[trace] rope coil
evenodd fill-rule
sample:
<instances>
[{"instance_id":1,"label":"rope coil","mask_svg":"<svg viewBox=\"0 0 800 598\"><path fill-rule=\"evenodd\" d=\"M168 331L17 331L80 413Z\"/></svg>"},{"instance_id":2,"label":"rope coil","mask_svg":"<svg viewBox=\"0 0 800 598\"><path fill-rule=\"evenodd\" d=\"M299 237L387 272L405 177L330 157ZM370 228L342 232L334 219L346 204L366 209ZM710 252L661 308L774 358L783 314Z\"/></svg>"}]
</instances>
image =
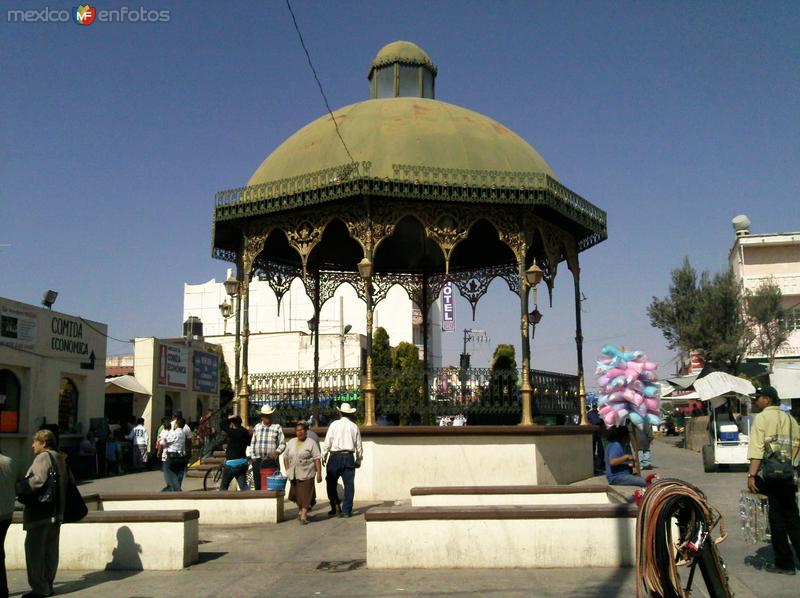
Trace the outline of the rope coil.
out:
<instances>
[{"instance_id":1,"label":"rope coil","mask_svg":"<svg viewBox=\"0 0 800 598\"><path fill-rule=\"evenodd\" d=\"M732 597L727 581L727 575L716 548L727 537L722 516L718 510L709 505L703 492L697 488L683 481L674 479L659 479L643 494L636 529L636 544L637 597L684 598L690 596L695 567L699 565L711 597ZM691 566L687 587L683 589L678 566ZM679 539L673 540L673 522L677 523ZM719 537L713 540L710 533L719 525Z\"/></svg>"}]
</instances>

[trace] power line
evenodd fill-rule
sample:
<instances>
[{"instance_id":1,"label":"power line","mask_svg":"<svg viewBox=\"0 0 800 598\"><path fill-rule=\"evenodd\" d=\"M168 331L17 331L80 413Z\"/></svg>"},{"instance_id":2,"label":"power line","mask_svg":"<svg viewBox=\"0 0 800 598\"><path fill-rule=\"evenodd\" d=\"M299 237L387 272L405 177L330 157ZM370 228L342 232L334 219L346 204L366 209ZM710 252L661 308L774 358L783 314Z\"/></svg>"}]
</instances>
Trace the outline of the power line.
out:
<instances>
[{"instance_id":1,"label":"power line","mask_svg":"<svg viewBox=\"0 0 800 598\"><path fill-rule=\"evenodd\" d=\"M332 111L318 75L310 57L309 52L305 44L294 13L289 0L285 0L292 18L293 23L303 49L306 55L308 63L310 67L318 86L326 107L334 123L336 133L346 152L352 164L356 162L352 156L340 132L338 124Z\"/></svg>"},{"instance_id":2,"label":"power line","mask_svg":"<svg viewBox=\"0 0 800 598\"><path fill-rule=\"evenodd\" d=\"M133 344L133 341L129 340L121 340L107 334L96 328L89 322L83 318L79 316L78 319L85 324L91 329L103 336L114 341L127 344Z\"/></svg>"}]
</instances>

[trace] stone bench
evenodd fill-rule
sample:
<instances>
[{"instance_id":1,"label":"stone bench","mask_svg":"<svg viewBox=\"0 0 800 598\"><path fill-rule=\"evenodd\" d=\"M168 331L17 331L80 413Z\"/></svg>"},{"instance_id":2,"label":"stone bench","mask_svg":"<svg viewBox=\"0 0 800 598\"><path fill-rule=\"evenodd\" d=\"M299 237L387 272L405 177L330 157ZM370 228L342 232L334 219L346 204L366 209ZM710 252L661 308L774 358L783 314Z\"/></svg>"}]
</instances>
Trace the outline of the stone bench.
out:
<instances>
[{"instance_id":1,"label":"stone bench","mask_svg":"<svg viewBox=\"0 0 800 598\"><path fill-rule=\"evenodd\" d=\"M179 570L198 562L198 534L199 512L195 510L111 511L91 510L81 522L61 525L59 559L59 570ZM22 528L22 513L15 513L5 543L7 569L26 569L24 544L26 532Z\"/></svg>"},{"instance_id":2,"label":"stone bench","mask_svg":"<svg viewBox=\"0 0 800 598\"><path fill-rule=\"evenodd\" d=\"M411 489L411 507L434 506L450 507L455 506L482 506L517 505L542 506L551 505L555 506L567 504L574 505L602 505L626 502L625 497L608 485L586 485L580 486L546 485L539 486L525 485L508 485L504 486L455 486L415 487Z\"/></svg>"},{"instance_id":3,"label":"stone bench","mask_svg":"<svg viewBox=\"0 0 800 598\"><path fill-rule=\"evenodd\" d=\"M200 513L199 524L224 525L232 525L278 523L284 519L284 493L265 491L198 491L196 492L148 492L126 493L101 492L96 495L100 509L107 512L124 510L157 511L165 509L197 509Z\"/></svg>"},{"instance_id":4,"label":"stone bench","mask_svg":"<svg viewBox=\"0 0 800 598\"><path fill-rule=\"evenodd\" d=\"M526 567L546 568L635 566L635 537L637 509L635 505L621 503L600 505L533 506L411 507L380 507L368 510L365 515L367 530L367 568L503 568Z\"/></svg>"}]
</instances>

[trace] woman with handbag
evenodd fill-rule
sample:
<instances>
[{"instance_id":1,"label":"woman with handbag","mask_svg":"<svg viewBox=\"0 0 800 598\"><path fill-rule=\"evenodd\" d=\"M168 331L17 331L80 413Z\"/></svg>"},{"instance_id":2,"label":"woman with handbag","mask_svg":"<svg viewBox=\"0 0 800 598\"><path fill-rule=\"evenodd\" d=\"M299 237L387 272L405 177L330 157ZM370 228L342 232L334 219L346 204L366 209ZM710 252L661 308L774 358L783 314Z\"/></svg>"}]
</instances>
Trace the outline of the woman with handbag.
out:
<instances>
[{"instance_id":1,"label":"woman with handbag","mask_svg":"<svg viewBox=\"0 0 800 598\"><path fill-rule=\"evenodd\" d=\"M166 454L166 465L164 473L170 491L181 491L182 481L188 461L186 434L184 430L185 420L180 416L176 422L175 428L169 431L164 438L163 445L163 449Z\"/></svg>"},{"instance_id":2,"label":"woman with handbag","mask_svg":"<svg viewBox=\"0 0 800 598\"><path fill-rule=\"evenodd\" d=\"M284 455L284 465L286 469L286 474L291 483L289 499L297 504L299 511L298 520L303 524L308 524L307 514L314 498L314 479L318 483L322 482L321 469L321 454L319 444L308 436L308 424L304 421L298 423L295 428L296 437L287 443Z\"/></svg>"},{"instance_id":3,"label":"woman with handbag","mask_svg":"<svg viewBox=\"0 0 800 598\"><path fill-rule=\"evenodd\" d=\"M28 580L32 590L22 597L52 596L53 592L53 584L58 566L60 527L63 521L67 490L68 472L64 456L57 451L56 438L50 430L40 430L34 435L32 445L35 458L24 479L17 483L18 500L24 504L23 529L27 531L25 543L25 549Z\"/></svg>"}]
</instances>

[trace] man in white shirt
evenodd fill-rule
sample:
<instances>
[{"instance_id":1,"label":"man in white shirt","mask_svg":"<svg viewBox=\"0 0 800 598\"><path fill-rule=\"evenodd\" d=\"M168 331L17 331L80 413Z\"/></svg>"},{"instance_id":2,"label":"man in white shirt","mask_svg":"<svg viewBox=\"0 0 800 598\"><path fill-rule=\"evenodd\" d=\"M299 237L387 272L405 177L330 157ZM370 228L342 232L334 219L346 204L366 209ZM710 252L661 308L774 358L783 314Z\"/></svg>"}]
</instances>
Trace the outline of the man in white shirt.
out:
<instances>
[{"instance_id":1,"label":"man in white shirt","mask_svg":"<svg viewBox=\"0 0 800 598\"><path fill-rule=\"evenodd\" d=\"M125 438L132 441L132 447L133 465L135 469L142 469L147 462L149 442L148 432L145 428L143 418L138 418L136 425Z\"/></svg>"},{"instance_id":2,"label":"man in white shirt","mask_svg":"<svg viewBox=\"0 0 800 598\"><path fill-rule=\"evenodd\" d=\"M339 517L351 517L354 495L354 485L355 469L360 466L362 455L362 444L359 427L351 420L357 410L345 402L338 409L340 418L330 424L326 433L323 451L323 460L327 459L326 474L327 492L331 507L328 515L332 516L339 512ZM341 476L344 487L344 500L340 501L337 490L337 483Z\"/></svg>"}]
</instances>

